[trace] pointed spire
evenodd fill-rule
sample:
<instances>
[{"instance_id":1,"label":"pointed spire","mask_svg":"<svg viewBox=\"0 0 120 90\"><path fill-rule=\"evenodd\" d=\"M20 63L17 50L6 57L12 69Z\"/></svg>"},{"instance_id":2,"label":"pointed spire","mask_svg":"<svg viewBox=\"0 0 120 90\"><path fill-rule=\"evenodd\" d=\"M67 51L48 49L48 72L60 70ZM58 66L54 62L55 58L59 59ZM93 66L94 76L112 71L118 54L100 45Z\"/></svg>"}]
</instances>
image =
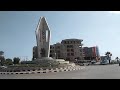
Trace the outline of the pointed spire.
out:
<instances>
[{"instance_id":1,"label":"pointed spire","mask_svg":"<svg viewBox=\"0 0 120 90\"><path fill-rule=\"evenodd\" d=\"M45 17L40 17L37 27L36 31L34 32L38 32L40 30L49 30L48 24L47 23Z\"/></svg>"},{"instance_id":2,"label":"pointed spire","mask_svg":"<svg viewBox=\"0 0 120 90\"><path fill-rule=\"evenodd\" d=\"M40 27L42 28L39 29L44 30L49 30L48 24L47 23L45 17L41 17L40 23Z\"/></svg>"},{"instance_id":3,"label":"pointed spire","mask_svg":"<svg viewBox=\"0 0 120 90\"><path fill-rule=\"evenodd\" d=\"M39 58L43 57L41 52L43 51L40 51L44 48L46 52L45 55L45 57L49 57L49 49L50 43L49 45L50 41L50 31L47 23L45 17L40 17L40 19L37 26L36 32L36 36L38 51L38 58Z\"/></svg>"}]
</instances>

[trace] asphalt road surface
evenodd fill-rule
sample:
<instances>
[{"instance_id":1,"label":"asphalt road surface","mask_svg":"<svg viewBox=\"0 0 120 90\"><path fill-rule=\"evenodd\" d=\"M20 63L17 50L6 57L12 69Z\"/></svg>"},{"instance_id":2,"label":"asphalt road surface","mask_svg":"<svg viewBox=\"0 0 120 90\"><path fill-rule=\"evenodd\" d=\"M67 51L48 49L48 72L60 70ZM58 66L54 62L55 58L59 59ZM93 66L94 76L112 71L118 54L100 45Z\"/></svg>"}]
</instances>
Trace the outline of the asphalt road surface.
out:
<instances>
[{"instance_id":1,"label":"asphalt road surface","mask_svg":"<svg viewBox=\"0 0 120 90\"><path fill-rule=\"evenodd\" d=\"M6 75L2 75L1 73L0 78L1 79L120 79L120 67L117 63L116 65L98 65L88 66L84 66L86 67L80 70L73 71L61 72L48 73L32 74L26 74L8 75L10 74Z\"/></svg>"}]
</instances>

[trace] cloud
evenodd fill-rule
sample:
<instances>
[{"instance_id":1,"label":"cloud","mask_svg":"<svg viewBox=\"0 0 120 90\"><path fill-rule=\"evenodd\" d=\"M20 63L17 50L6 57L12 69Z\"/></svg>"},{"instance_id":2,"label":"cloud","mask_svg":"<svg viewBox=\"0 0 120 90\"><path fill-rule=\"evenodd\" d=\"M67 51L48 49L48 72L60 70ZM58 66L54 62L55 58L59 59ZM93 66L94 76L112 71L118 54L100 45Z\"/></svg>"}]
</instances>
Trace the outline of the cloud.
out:
<instances>
[{"instance_id":1,"label":"cloud","mask_svg":"<svg viewBox=\"0 0 120 90\"><path fill-rule=\"evenodd\" d=\"M116 14L120 14L120 11L108 11L109 13Z\"/></svg>"}]
</instances>

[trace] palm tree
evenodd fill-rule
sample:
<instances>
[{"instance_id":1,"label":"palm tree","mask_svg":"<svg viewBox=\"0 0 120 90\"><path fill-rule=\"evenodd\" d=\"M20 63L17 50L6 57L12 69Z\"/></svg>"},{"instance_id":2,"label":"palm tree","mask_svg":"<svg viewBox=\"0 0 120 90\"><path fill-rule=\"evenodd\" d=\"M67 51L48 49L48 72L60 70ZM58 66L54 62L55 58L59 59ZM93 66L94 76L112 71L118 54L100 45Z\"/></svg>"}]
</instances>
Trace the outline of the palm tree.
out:
<instances>
[{"instance_id":1,"label":"palm tree","mask_svg":"<svg viewBox=\"0 0 120 90\"><path fill-rule=\"evenodd\" d=\"M119 62L119 58L118 57L114 58L117 60L117 64Z\"/></svg>"},{"instance_id":2,"label":"palm tree","mask_svg":"<svg viewBox=\"0 0 120 90\"><path fill-rule=\"evenodd\" d=\"M108 51L108 52L105 53L105 54L107 57L109 61L109 65L110 64L110 60L111 60L112 53Z\"/></svg>"},{"instance_id":3,"label":"palm tree","mask_svg":"<svg viewBox=\"0 0 120 90\"><path fill-rule=\"evenodd\" d=\"M13 64L19 64L20 62L20 58L18 57L14 57L13 60Z\"/></svg>"}]
</instances>

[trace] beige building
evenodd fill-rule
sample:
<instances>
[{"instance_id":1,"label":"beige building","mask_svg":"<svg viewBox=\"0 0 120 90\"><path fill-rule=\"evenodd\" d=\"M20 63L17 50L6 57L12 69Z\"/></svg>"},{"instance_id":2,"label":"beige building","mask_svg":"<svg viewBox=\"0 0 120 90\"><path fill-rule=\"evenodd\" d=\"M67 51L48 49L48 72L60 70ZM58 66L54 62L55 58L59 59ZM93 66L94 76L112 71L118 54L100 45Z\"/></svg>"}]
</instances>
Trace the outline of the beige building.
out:
<instances>
[{"instance_id":1,"label":"beige building","mask_svg":"<svg viewBox=\"0 0 120 90\"><path fill-rule=\"evenodd\" d=\"M83 58L82 44L83 45L81 42L84 40L78 39L64 39L66 40L62 40L61 43L58 43L50 46L50 57L58 58L67 60L71 61L75 61L75 59L77 59L82 60Z\"/></svg>"}]
</instances>

